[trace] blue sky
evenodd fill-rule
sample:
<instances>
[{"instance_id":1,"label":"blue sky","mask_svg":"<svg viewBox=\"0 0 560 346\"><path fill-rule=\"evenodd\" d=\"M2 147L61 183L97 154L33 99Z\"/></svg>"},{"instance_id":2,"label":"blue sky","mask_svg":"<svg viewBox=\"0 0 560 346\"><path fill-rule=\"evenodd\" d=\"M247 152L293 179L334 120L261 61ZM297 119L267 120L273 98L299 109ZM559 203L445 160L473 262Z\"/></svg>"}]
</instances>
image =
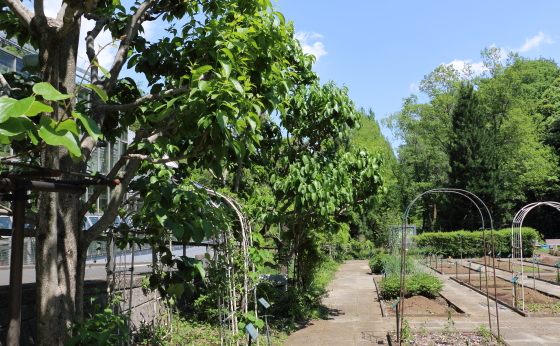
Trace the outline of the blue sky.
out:
<instances>
[{"instance_id":1,"label":"blue sky","mask_svg":"<svg viewBox=\"0 0 560 346\"><path fill-rule=\"evenodd\" d=\"M332 79L338 86L348 86L350 96L358 107L372 108L378 121L399 110L403 98L417 92L417 87L423 77L440 65L452 63L459 68L463 62L470 62L476 68L480 63L480 51L493 45L502 48L506 52L515 51L526 57L533 58L545 57L560 60L560 1L539 1L531 2L512 0L508 1L496 0L489 1L417 0L400 1L350 0L344 1L322 0L277 0L276 5L288 20L294 21L297 35L305 50L318 56L315 68L324 83ZM151 22L144 25L149 39L155 39L165 34L158 23ZM100 54L100 63L105 66L110 66L114 53L110 48ZM60 7L59 1L46 1L47 13L54 16ZM97 42L102 45L111 39L109 33L102 33ZM394 146L398 145L386 128L382 131ZM83 33L92 28L94 24L83 21ZM85 49L81 47L79 55L85 58ZM30 2L26 0L25 4L30 6ZM86 60L82 59L85 68Z\"/></svg>"},{"instance_id":2,"label":"blue sky","mask_svg":"<svg viewBox=\"0 0 560 346\"><path fill-rule=\"evenodd\" d=\"M442 63L459 65L461 61L469 61L476 66L480 61L480 51L493 45L502 48L507 52L515 51L525 57L534 58L545 57L560 61L560 1L435 1L431 0L399 1L350 0L344 1L320 0L277 0L276 4L287 19L293 21L306 49L321 53L315 67L323 82L334 80L338 86L346 85L352 98L358 107L370 108L375 112L377 121L399 110L403 98L413 93L418 93L415 88L424 77ZM390 139L390 132L384 128L383 133Z\"/></svg>"}]
</instances>

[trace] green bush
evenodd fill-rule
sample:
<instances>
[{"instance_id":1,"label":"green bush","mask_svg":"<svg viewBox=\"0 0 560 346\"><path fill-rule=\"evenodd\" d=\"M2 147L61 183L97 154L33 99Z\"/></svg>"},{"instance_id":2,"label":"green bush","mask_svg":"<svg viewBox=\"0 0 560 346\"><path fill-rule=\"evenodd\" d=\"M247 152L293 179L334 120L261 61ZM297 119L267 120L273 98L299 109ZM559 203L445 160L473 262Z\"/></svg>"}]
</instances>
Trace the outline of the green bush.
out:
<instances>
[{"instance_id":1,"label":"green bush","mask_svg":"<svg viewBox=\"0 0 560 346\"><path fill-rule=\"evenodd\" d=\"M369 261L369 265L373 273L381 273L384 269L387 275L394 275L400 273L401 263L401 257L393 255L385 254L377 254ZM406 268L407 266L407 274L411 274L416 272L420 269L417 266L415 261L411 258L407 256Z\"/></svg>"},{"instance_id":2,"label":"green bush","mask_svg":"<svg viewBox=\"0 0 560 346\"><path fill-rule=\"evenodd\" d=\"M443 287L443 281L429 274L423 273L418 273L407 277L405 285L405 297L408 297L420 295L430 298L436 297ZM388 277L380 283L383 299L393 299L398 297L400 292L400 277L396 275L393 275Z\"/></svg>"},{"instance_id":3,"label":"green bush","mask_svg":"<svg viewBox=\"0 0 560 346\"><path fill-rule=\"evenodd\" d=\"M387 254L377 254L369 261L369 265L371 269L372 273L380 273L382 272L384 268L386 263L390 260L391 256Z\"/></svg>"},{"instance_id":4,"label":"green bush","mask_svg":"<svg viewBox=\"0 0 560 346\"><path fill-rule=\"evenodd\" d=\"M461 255L466 258L473 257L479 257L483 255L483 232L479 231L457 231L453 232L423 233L414 237L418 248L429 248L431 252L446 257L459 258ZM494 231L494 245L495 253L501 253L501 257L507 257L511 252L511 229L507 228L498 231ZM528 257L532 255L532 245L533 241L537 240L539 235L537 231L531 228L522 228L522 241L525 245L524 256ZM486 230L487 251L491 251L491 232Z\"/></svg>"},{"instance_id":5,"label":"green bush","mask_svg":"<svg viewBox=\"0 0 560 346\"><path fill-rule=\"evenodd\" d=\"M346 252L343 256L345 260L362 260L370 258L373 250L373 243L368 240L363 241L355 239L350 239L349 243L348 243Z\"/></svg>"}]
</instances>

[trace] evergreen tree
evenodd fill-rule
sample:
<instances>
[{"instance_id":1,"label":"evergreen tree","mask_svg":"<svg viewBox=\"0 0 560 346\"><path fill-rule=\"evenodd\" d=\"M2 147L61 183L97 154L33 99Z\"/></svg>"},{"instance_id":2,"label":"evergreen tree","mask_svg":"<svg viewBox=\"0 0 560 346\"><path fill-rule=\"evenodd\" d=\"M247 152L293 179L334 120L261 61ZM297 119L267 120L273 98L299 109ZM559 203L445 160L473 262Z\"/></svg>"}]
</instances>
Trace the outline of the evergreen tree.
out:
<instances>
[{"instance_id":1,"label":"evergreen tree","mask_svg":"<svg viewBox=\"0 0 560 346\"><path fill-rule=\"evenodd\" d=\"M497 202L496 160L493 139L493 132L488 126L488 115L480 105L479 97L471 84L462 84L459 89L456 96L456 102L451 113L451 127L452 133L448 147L450 169L449 176L450 187L467 190L479 196L491 210L496 208ZM473 204L467 199L453 195L447 197L448 203L446 217L440 220L445 224L445 229L457 230L462 229L479 229L481 225L480 217Z\"/></svg>"}]
</instances>

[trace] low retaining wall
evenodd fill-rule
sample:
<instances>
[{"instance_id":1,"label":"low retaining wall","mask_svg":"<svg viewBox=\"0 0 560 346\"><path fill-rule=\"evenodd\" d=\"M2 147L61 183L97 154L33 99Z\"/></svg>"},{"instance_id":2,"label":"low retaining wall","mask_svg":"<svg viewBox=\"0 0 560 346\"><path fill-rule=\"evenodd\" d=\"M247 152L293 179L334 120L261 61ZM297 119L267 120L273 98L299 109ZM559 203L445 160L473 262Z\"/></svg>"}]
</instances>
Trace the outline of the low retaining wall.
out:
<instances>
[{"instance_id":1,"label":"low retaining wall","mask_svg":"<svg viewBox=\"0 0 560 346\"><path fill-rule=\"evenodd\" d=\"M165 308L157 292L147 292L142 289L142 276L133 277L131 326L132 330L140 328L143 325L147 324L151 325L158 317L165 313ZM20 346L35 345L36 325L36 296L35 283L23 285L22 300L21 333ZM84 283L84 303L86 310L91 297L97 298L103 302L107 301L107 285L106 281L100 280L91 280ZM7 335L8 321L9 286L0 286L0 346L5 345ZM117 293L122 292L121 299L125 301L120 304L123 312L127 312L129 307L130 295L130 277L121 284L124 289L114 291Z\"/></svg>"}]
</instances>

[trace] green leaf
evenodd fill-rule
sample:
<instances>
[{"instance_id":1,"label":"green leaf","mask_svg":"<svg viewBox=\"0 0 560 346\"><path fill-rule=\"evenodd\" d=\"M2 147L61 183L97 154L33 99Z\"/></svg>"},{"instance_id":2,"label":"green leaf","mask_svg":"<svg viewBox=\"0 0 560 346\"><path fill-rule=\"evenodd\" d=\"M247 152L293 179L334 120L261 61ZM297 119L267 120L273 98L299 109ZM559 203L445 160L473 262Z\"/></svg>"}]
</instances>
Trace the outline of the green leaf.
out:
<instances>
[{"instance_id":1,"label":"green leaf","mask_svg":"<svg viewBox=\"0 0 560 346\"><path fill-rule=\"evenodd\" d=\"M90 88L94 90L100 97L102 100L106 102L108 99L107 93L102 89L98 86L93 84L85 84L85 86Z\"/></svg>"},{"instance_id":2,"label":"green leaf","mask_svg":"<svg viewBox=\"0 0 560 346\"><path fill-rule=\"evenodd\" d=\"M61 93L57 90L50 84L45 82L40 82L42 83L38 83L33 86L33 91L37 94L42 95L44 99L49 100L62 100L67 99L73 97L73 95L63 94Z\"/></svg>"},{"instance_id":3,"label":"green leaf","mask_svg":"<svg viewBox=\"0 0 560 346\"><path fill-rule=\"evenodd\" d=\"M0 98L0 122L4 122L7 119L11 117L18 117L28 112L32 105L35 99L34 97L29 97L21 100L17 100L9 98Z\"/></svg>"},{"instance_id":4,"label":"green leaf","mask_svg":"<svg viewBox=\"0 0 560 346\"><path fill-rule=\"evenodd\" d=\"M57 146L61 145L67 148L71 154L72 154L77 158L81 158L81 151L78 138L75 134L67 130L57 131L49 125L43 125L39 131L40 136L46 143L50 145Z\"/></svg>"},{"instance_id":5,"label":"green leaf","mask_svg":"<svg viewBox=\"0 0 560 346\"><path fill-rule=\"evenodd\" d=\"M93 61L94 65L100 69L106 78L111 78L111 74L103 67L96 61Z\"/></svg>"},{"instance_id":6,"label":"green leaf","mask_svg":"<svg viewBox=\"0 0 560 346\"><path fill-rule=\"evenodd\" d=\"M161 208L157 208L155 212L156 216L156 217L161 225L164 226L166 221L169 217L168 212L166 209Z\"/></svg>"},{"instance_id":7,"label":"green leaf","mask_svg":"<svg viewBox=\"0 0 560 346\"><path fill-rule=\"evenodd\" d=\"M205 219L206 220L202 220L202 224L205 234L206 237L209 238L212 236L213 232L213 227L211 222Z\"/></svg>"},{"instance_id":8,"label":"green leaf","mask_svg":"<svg viewBox=\"0 0 560 346\"><path fill-rule=\"evenodd\" d=\"M227 113L221 110L218 110L217 115L216 115L218 123L220 126L223 131L228 123L228 118Z\"/></svg>"},{"instance_id":9,"label":"green leaf","mask_svg":"<svg viewBox=\"0 0 560 346\"><path fill-rule=\"evenodd\" d=\"M192 237L196 244L200 245L200 244L204 238L205 234L205 232L203 228L198 227L194 227Z\"/></svg>"},{"instance_id":10,"label":"green leaf","mask_svg":"<svg viewBox=\"0 0 560 346\"><path fill-rule=\"evenodd\" d=\"M26 129L20 119L21 118L8 118L6 122L0 123L0 135L9 136L14 136L26 131Z\"/></svg>"},{"instance_id":11,"label":"green leaf","mask_svg":"<svg viewBox=\"0 0 560 346\"><path fill-rule=\"evenodd\" d=\"M227 55L230 60L230 61L234 61L235 60L233 55L230 50L226 48L222 48L221 50Z\"/></svg>"},{"instance_id":12,"label":"green leaf","mask_svg":"<svg viewBox=\"0 0 560 346\"><path fill-rule=\"evenodd\" d=\"M28 134L29 137L34 145L37 145L39 140L39 136L36 125L29 119L25 117L20 117L16 119L20 120L23 126L26 130Z\"/></svg>"},{"instance_id":13,"label":"green leaf","mask_svg":"<svg viewBox=\"0 0 560 346\"><path fill-rule=\"evenodd\" d=\"M174 223L173 225L172 232L174 236L178 239L182 239L183 236L185 231L183 225L179 223Z\"/></svg>"},{"instance_id":14,"label":"green leaf","mask_svg":"<svg viewBox=\"0 0 560 346\"><path fill-rule=\"evenodd\" d=\"M68 130L69 131L73 133L77 136L81 135L80 134L76 123L73 119L68 119L64 121L63 121L56 127L56 131Z\"/></svg>"},{"instance_id":15,"label":"green leaf","mask_svg":"<svg viewBox=\"0 0 560 346\"><path fill-rule=\"evenodd\" d=\"M77 335L65 341L64 346L72 346L77 345L81 340L81 336L79 335Z\"/></svg>"},{"instance_id":16,"label":"green leaf","mask_svg":"<svg viewBox=\"0 0 560 346\"><path fill-rule=\"evenodd\" d=\"M197 262L199 263L194 264L194 266L198 271L198 272L203 279L205 276L205 271L201 262Z\"/></svg>"},{"instance_id":17,"label":"green leaf","mask_svg":"<svg viewBox=\"0 0 560 346\"><path fill-rule=\"evenodd\" d=\"M31 106L29 110L24 114L29 117L35 116L43 112L49 113L53 112L53 108L41 101L34 101Z\"/></svg>"},{"instance_id":18,"label":"green leaf","mask_svg":"<svg viewBox=\"0 0 560 346\"><path fill-rule=\"evenodd\" d=\"M219 61L222 66L222 67L224 70L224 74L227 79L230 75L232 70L230 63L222 59L219 60Z\"/></svg>"},{"instance_id":19,"label":"green leaf","mask_svg":"<svg viewBox=\"0 0 560 346\"><path fill-rule=\"evenodd\" d=\"M96 141L100 138L103 138L101 131L94 120L83 114L79 113L75 111L72 111L72 116L80 120L86 129L86 130L95 142Z\"/></svg>"},{"instance_id":20,"label":"green leaf","mask_svg":"<svg viewBox=\"0 0 560 346\"><path fill-rule=\"evenodd\" d=\"M191 71L192 75L192 80L197 80L205 73L211 70L212 70L212 66L208 65L204 65L204 66L199 67L196 69Z\"/></svg>"},{"instance_id":21,"label":"green leaf","mask_svg":"<svg viewBox=\"0 0 560 346\"><path fill-rule=\"evenodd\" d=\"M237 91L241 94L243 95L244 93L244 89L241 85L238 80L232 77L230 80L234 86Z\"/></svg>"},{"instance_id":22,"label":"green leaf","mask_svg":"<svg viewBox=\"0 0 560 346\"><path fill-rule=\"evenodd\" d=\"M184 293L184 287L183 283L177 283L175 284L171 284L167 290L167 294L175 297L178 298Z\"/></svg>"}]
</instances>

